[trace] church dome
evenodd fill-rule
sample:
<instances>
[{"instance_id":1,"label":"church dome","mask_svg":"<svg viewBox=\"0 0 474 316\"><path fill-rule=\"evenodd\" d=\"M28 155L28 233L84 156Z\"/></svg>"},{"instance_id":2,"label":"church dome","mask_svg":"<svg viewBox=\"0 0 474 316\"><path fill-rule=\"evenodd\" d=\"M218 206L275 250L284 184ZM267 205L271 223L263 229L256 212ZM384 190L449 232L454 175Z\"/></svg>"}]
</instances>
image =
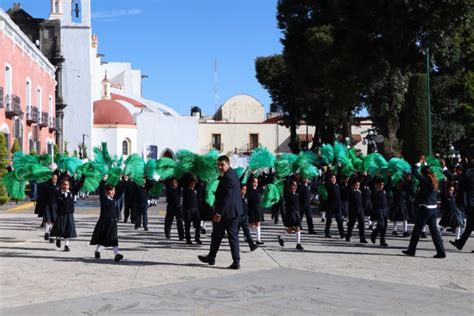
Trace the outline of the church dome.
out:
<instances>
[{"instance_id":1,"label":"church dome","mask_svg":"<svg viewBox=\"0 0 474 316\"><path fill-rule=\"evenodd\" d=\"M99 100L94 102L93 106L94 116L94 124L111 124L132 125L136 125L130 112L123 105L118 102L111 100Z\"/></svg>"}]
</instances>

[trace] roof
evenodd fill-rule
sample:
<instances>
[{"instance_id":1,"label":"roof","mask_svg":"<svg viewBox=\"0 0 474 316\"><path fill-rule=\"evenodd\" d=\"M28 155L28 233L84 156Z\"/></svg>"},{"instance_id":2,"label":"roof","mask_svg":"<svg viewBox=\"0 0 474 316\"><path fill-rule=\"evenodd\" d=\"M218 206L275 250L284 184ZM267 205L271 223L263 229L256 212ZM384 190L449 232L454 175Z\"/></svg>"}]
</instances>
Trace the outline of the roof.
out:
<instances>
[{"instance_id":1,"label":"roof","mask_svg":"<svg viewBox=\"0 0 474 316\"><path fill-rule=\"evenodd\" d=\"M94 119L94 124L109 124L132 125L136 125L132 116L126 107L116 101L112 100L98 100L93 103Z\"/></svg>"},{"instance_id":2,"label":"roof","mask_svg":"<svg viewBox=\"0 0 474 316\"><path fill-rule=\"evenodd\" d=\"M136 107L141 108L145 108L146 106L142 103L134 99L121 95L113 93L111 93L111 96L112 100L120 100L125 101L131 104Z\"/></svg>"}]
</instances>

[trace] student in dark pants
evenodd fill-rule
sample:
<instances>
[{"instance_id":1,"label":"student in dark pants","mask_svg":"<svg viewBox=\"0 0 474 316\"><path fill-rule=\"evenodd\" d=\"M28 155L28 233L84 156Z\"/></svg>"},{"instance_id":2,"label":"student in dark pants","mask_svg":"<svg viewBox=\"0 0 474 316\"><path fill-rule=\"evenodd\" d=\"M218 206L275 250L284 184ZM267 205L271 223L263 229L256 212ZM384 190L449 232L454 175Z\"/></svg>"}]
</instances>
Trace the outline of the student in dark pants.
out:
<instances>
[{"instance_id":1,"label":"student in dark pants","mask_svg":"<svg viewBox=\"0 0 474 316\"><path fill-rule=\"evenodd\" d=\"M124 205L124 223L128 223L127 222L130 216L131 222L132 223L136 222L135 221L134 217L136 212L133 211L134 201L134 192L137 190L136 185L133 181L129 180L130 179L126 176L123 177Z\"/></svg>"},{"instance_id":2,"label":"student in dark pants","mask_svg":"<svg viewBox=\"0 0 474 316\"><path fill-rule=\"evenodd\" d=\"M418 195L419 208L415 218L415 223L408 249L403 251L404 254L411 256L415 256L417 244L420 237L422 228L426 225L429 227L431 236L437 252L434 258L445 258L446 255L443 243L437 227L437 199L438 181L436 177L428 166L424 166L421 170L421 176L418 172L417 167L413 168L413 175L419 180L420 184Z\"/></svg>"},{"instance_id":3,"label":"student in dark pants","mask_svg":"<svg viewBox=\"0 0 474 316\"><path fill-rule=\"evenodd\" d=\"M371 235L371 240L374 244L378 235L380 235L380 245L386 247L388 246L385 239L387 227L389 209L388 208L388 200L386 191L384 189L384 181L381 177L375 180L375 189L372 193L373 214L376 221L377 221L377 225Z\"/></svg>"},{"instance_id":4,"label":"student in dark pants","mask_svg":"<svg viewBox=\"0 0 474 316\"><path fill-rule=\"evenodd\" d=\"M346 241L350 241L352 234L352 230L357 219L358 222L360 243L367 243L365 236L364 213L362 194L360 190L360 180L356 179L352 183L351 188L348 195L349 201L349 219L347 231L346 236Z\"/></svg>"},{"instance_id":5,"label":"student in dark pants","mask_svg":"<svg viewBox=\"0 0 474 316\"><path fill-rule=\"evenodd\" d=\"M141 228L142 217L143 219L143 227L145 231L148 231L148 209L149 191L153 186L152 180L146 180L144 184L140 186L138 186L138 190L136 192L135 204L136 212L135 225L135 229Z\"/></svg>"},{"instance_id":6,"label":"student in dark pants","mask_svg":"<svg viewBox=\"0 0 474 316\"><path fill-rule=\"evenodd\" d=\"M311 193L308 179L302 179L302 183L299 189L300 207L301 205L300 214L302 220L304 215L306 218L308 229L308 233L311 234L315 234L312 216L311 211Z\"/></svg>"},{"instance_id":7,"label":"student in dark pants","mask_svg":"<svg viewBox=\"0 0 474 316\"><path fill-rule=\"evenodd\" d=\"M198 244L202 244L200 237L200 219L199 214L197 192L196 188L197 180L195 177L191 177L188 182L187 186L184 188L182 193L183 197L183 214L185 226L185 232L186 244L192 244L190 230L192 222L195 231L195 242Z\"/></svg>"},{"instance_id":8,"label":"student in dark pants","mask_svg":"<svg viewBox=\"0 0 474 316\"><path fill-rule=\"evenodd\" d=\"M169 239L171 238L171 227L173 221L176 217L179 240L181 241L184 240L184 231L182 218L181 199L181 189L179 188L177 178L171 178L166 190L166 196L167 206L165 220L165 224L164 229L166 238Z\"/></svg>"},{"instance_id":9,"label":"student in dark pants","mask_svg":"<svg viewBox=\"0 0 474 316\"><path fill-rule=\"evenodd\" d=\"M332 222L332 218L335 217L337 223L339 234L341 239L345 237L345 234L343 226L343 222L341 214L341 193L339 185L337 183L336 175L332 174L328 174L328 181L326 181L326 189L328 194L326 219L325 236L327 238L333 238L330 234L330 227Z\"/></svg>"},{"instance_id":10,"label":"student in dark pants","mask_svg":"<svg viewBox=\"0 0 474 316\"><path fill-rule=\"evenodd\" d=\"M253 251L257 249L258 245L254 243L254 242L251 235L249 227L248 212L248 206L246 196L247 191L247 187L245 184L241 186L241 196L242 200L243 214L241 218L239 226L239 231L241 227L242 228L245 238L245 239L249 245L250 250Z\"/></svg>"}]
</instances>

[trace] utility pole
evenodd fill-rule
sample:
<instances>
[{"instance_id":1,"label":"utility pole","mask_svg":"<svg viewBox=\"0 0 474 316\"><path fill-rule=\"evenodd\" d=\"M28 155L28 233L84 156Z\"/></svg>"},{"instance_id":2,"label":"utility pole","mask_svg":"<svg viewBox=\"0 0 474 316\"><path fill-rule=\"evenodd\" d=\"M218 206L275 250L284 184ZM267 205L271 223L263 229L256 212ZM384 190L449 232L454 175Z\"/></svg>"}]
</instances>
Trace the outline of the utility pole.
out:
<instances>
[{"instance_id":1,"label":"utility pole","mask_svg":"<svg viewBox=\"0 0 474 316\"><path fill-rule=\"evenodd\" d=\"M427 48L426 51L426 73L427 79L426 79L427 101L427 114L428 136L428 143L429 155L432 156L432 133L431 114L430 93L430 61L429 48Z\"/></svg>"}]
</instances>

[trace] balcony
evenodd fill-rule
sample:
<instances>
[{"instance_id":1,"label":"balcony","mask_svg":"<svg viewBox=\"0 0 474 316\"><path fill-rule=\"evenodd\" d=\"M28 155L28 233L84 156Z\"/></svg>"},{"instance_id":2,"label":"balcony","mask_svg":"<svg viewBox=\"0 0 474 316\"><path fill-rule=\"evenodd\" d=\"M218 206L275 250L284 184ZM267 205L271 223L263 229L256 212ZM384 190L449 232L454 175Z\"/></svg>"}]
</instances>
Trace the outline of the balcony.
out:
<instances>
[{"instance_id":1,"label":"balcony","mask_svg":"<svg viewBox=\"0 0 474 316\"><path fill-rule=\"evenodd\" d=\"M47 127L49 124L49 116L48 112L41 112L41 120L38 125L39 125L40 128L45 127Z\"/></svg>"},{"instance_id":2,"label":"balcony","mask_svg":"<svg viewBox=\"0 0 474 316\"><path fill-rule=\"evenodd\" d=\"M33 106L27 106L26 117L27 124L29 125L33 124L38 123L39 119L39 112L37 107Z\"/></svg>"},{"instance_id":3,"label":"balcony","mask_svg":"<svg viewBox=\"0 0 474 316\"><path fill-rule=\"evenodd\" d=\"M210 145L210 150L215 149L220 152L223 152L224 150L224 144L222 143L215 143Z\"/></svg>"},{"instance_id":4,"label":"balcony","mask_svg":"<svg viewBox=\"0 0 474 316\"><path fill-rule=\"evenodd\" d=\"M0 87L0 109L4 107L4 88L2 87Z\"/></svg>"},{"instance_id":5,"label":"balcony","mask_svg":"<svg viewBox=\"0 0 474 316\"><path fill-rule=\"evenodd\" d=\"M49 120L49 132L52 132L57 131L58 127L57 129L57 121L56 117L51 117Z\"/></svg>"},{"instance_id":6,"label":"balcony","mask_svg":"<svg viewBox=\"0 0 474 316\"><path fill-rule=\"evenodd\" d=\"M249 153L255 149L261 146L261 144L259 143L247 143L247 152L249 152Z\"/></svg>"},{"instance_id":7,"label":"balcony","mask_svg":"<svg viewBox=\"0 0 474 316\"><path fill-rule=\"evenodd\" d=\"M20 97L19 97L15 95L6 95L5 98L5 116L10 119L16 116L22 116L23 112L21 110L21 101Z\"/></svg>"}]
</instances>

